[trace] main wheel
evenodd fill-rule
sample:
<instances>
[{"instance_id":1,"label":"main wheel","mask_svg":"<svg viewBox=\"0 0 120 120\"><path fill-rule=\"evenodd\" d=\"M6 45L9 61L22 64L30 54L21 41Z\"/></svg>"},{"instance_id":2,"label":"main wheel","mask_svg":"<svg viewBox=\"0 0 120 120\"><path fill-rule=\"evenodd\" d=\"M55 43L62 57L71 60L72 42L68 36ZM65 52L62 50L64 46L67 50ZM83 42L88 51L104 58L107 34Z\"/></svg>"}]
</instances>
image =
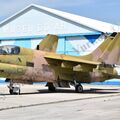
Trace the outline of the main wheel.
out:
<instances>
[{"instance_id":1,"label":"main wheel","mask_svg":"<svg viewBox=\"0 0 120 120\"><path fill-rule=\"evenodd\" d=\"M13 95L13 89L10 89L9 91L10 95Z\"/></svg>"},{"instance_id":2,"label":"main wheel","mask_svg":"<svg viewBox=\"0 0 120 120\"><path fill-rule=\"evenodd\" d=\"M52 92L55 92L56 90L56 89L53 84L54 83L48 83L48 90Z\"/></svg>"},{"instance_id":3,"label":"main wheel","mask_svg":"<svg viewBox=\"0 0 120 120\"><path fill-rule=\"evenodd\" d=\"M82 93L83 92L83 88L81 84L79 84L75 86L75 91L78 93Z\"/></svg>"}]
</instances>

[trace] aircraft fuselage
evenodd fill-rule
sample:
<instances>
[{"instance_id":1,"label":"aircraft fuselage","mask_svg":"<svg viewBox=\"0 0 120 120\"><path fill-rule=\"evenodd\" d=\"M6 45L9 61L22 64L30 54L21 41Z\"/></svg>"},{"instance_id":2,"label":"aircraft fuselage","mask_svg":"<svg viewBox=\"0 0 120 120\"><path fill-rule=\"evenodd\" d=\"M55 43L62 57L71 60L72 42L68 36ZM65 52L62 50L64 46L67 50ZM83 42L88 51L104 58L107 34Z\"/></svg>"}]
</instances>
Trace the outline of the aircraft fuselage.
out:
<instances>
[{"instance_id":1,"label":"aircraft fuselage","mask_svg":"<svg viewBox=\"0 0 120 120\"><path fill-rule=\"evenodd\" d=\"M40 51L36 50L32 50L30 54L20 55L0 55L0 62L1 60L0 67L0 77L3 77L8 78L14 81L14 82L23 83L41 82L54 82L58 80L70 81L74 81L74 80L82 82L88 82L103 81L110 78L110 77L112 78L113 77L109 75L101 72L96 72L78 71L74 71L73 69L69 68L61 68L61 67L56 65L54 66L50 66L44 57L47 52Z\"/></svg>"}]
</instances>

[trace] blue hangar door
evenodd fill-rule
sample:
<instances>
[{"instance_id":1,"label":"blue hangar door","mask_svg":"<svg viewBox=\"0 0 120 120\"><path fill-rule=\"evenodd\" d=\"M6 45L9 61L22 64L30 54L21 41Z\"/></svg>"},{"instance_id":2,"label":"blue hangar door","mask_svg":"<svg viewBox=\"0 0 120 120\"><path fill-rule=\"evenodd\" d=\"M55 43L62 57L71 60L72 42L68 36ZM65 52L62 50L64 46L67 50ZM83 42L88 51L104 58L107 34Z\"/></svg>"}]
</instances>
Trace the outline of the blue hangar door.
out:
<instances>
[{"instance_id":1,"label":"blue hangar door","mask_svg":"<svg viewBox=\"0 0 120 120\"><path fill-rule=\"evenodd\" d=\"M78 36L66 37L65 40L65 53L67 54L74 55L78 56L88 54L90 53L100 45L104 40L104 36L102 35L83 35L85 36L81 35L83 36Z\"/></svg>"}]
</instances>

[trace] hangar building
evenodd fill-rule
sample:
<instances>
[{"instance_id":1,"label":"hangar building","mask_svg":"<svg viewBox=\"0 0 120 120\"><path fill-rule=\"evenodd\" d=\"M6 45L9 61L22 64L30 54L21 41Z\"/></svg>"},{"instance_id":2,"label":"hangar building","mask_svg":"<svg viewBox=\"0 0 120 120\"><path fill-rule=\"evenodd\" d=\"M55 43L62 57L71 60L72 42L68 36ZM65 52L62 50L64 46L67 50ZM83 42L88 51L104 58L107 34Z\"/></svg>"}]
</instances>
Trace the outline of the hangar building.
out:
<instances>
[{"instance_id":1,"label":"hangar building","mask_svg":"<svg viewBox=\"0 0 120 120\"><path fill-rule=\"evenodd\" d=\"M119 26L104 22L88 18L57 10L45 7L32 4L14 15L5 20L0 23L0 46L3 45L17 45L29 48L31 48L35 49L38 43L48 34L54 34L58 35L59 39L59 43L58 45L57 52L60 53L75 55L79 55L86 54L90 52L91 52L103 42L106 33L111 33L119 30ZM114 79L113 83L113 85L115 81Z\"/></svg>"},{"instance_id":2,"label":"hangar building","mask_svg":"<svg viewBox=\"0 0 120 120\"><path fill-rule=\"evenodd\" d=\"M104 35L107 33L111 33L117 29L118 27L119 26L108 23L103 22L80 16L57 10L45 7L32 4L14 15L5 20L0 23L0 45L17 45L21 46L35 49L40 40L44 38L46 34L57 34L59 38L59 44L57 50L58 53L62 53L74 55L80 55L88 53L93 51L104 39Z\"/></svg>"}]
</instances>

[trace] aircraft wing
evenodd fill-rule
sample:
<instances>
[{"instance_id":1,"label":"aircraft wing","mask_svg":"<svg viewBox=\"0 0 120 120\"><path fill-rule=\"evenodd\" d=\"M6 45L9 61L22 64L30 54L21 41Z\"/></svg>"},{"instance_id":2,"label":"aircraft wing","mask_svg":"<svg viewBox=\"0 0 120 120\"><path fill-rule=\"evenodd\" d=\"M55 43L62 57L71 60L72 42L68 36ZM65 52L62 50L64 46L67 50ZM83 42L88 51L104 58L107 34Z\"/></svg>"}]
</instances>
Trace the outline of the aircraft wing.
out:
<instances>
[{"instance_id":1,"label":"aircraft wing","mask_svg":"<svg viewBox=\"0 0 120 120\"><path fill-rule=\"evenodd\" d=\"M100 62L96 62L87 60L81 59L77 56L66 55L62 54L51 53L47 53L45 56L45 58L50 65L59 66L67 68L73 68L78 65L81 65L83 69L84 72L84 68L88 67L92 69L91 70L92 72L93 68L96 68L98 64L99 66L101 63Z\"/></svg>"}]
</instances>

